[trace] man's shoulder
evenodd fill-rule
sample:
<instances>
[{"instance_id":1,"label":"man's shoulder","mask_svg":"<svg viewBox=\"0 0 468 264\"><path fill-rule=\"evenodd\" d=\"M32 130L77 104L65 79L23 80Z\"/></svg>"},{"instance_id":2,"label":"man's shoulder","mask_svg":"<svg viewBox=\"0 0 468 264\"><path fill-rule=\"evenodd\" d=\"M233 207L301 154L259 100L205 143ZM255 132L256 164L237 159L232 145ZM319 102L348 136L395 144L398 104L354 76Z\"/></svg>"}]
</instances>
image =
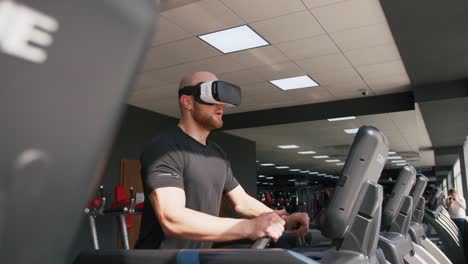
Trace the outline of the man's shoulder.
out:
<instances>
[{"instance_id":1,"label":"man's shoulder","mask_svg":"<svg viewBox=\"0 0 468 264\"><path fill-rule=\"evenodd\" d=\"M171 128L167 128L160 132L147 143L145 145L143 148L142 153L143 154L147 152L152 152L156 150L161 150L171 148L176 148L183 138L180 134L177 127L173 127Z\"/></svg>"}]
</instances>

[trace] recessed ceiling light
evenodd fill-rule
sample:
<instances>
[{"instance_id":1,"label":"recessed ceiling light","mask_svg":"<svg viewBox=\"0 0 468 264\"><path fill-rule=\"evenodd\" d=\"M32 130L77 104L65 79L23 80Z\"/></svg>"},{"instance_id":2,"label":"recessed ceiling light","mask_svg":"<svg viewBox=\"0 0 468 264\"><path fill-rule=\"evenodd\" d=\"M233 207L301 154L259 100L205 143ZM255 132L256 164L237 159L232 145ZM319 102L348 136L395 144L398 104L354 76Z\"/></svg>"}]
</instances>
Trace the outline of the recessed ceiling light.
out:
<instances>
[{"instance_id":1,"label":"recessed ceiling light","mask_svg":"<svg viewBox=\"0 0 468 264\"><path fill-rule=\"evenodd\" d=\"M358 132L359 128L353 128L351 129L344 129L344 132L348 134L356 134Z\"/></svg>"},{"instance_id":2,"label":"recessed ceiling light","mask_svg":"<svg viewBox=\"0 0 468 264\"><path fill-rule=\"evenodd\" d=\"M277 146L278 148L285 149L290 149L299 148L299 146L295 145L281 145Z\"/></svg>"},{"instance_id":3,"label":"recessed ceiling light","mask_svg":"<svg viewBox=\"0 0 468 264\"><path fill-rule=\"evenodd\" d=\"M344 162L340 162L335 164L341 166L345 164Z\"/></svg>"},{"instance_id":4,"label":"recessed ceiling light","mask_svg":"<svg viewBox=\"0 0 468 264\"><path fill-rule=\"evenodd\" d=\"M304 154L302 155L311 154L316 154L316 152L314 151L301 151L297 153L300 154Z\"/></svg>"},{"instance_id":5,"label":"recessed ceiling light","mask_svg":"<svg viewBox=\"0 0 468 264\"><path fill-rule=\"evenodd\" d=\"M274 80L270 81L270 83L274 84L274 85L283 90L287 90L304 88L318 86L318 84L312 79L309 76L305 75L304 76L300 76L282 79Z\"/></svg>"},{"instance_id":6,"label":"recessed ceiling light","mask_svg":"<svg viewBox=\"0 0 468 264\"><path fill-rule=\"evenodd\" d=\"M304 171L300 171L300 173L308 173L310 171L306 170L302 170Z\"/></svg>"},{"instance_id":7,"label":"recessed ceiling light","mask_svg":"<svg viewBox=\"0 0 468 264\"><path fill-rule=\"evenodd\" d=\"M310 172L308 173L313 175L315 174L318 174L318 172Z\"/></svg>"},{"instance_id":8,"label":"recessed ceiling light","mask_svg":"<svg viewBox=\"0 0 468 264\"><path fill-rule=\"evenodd\" d=\"M320 159L325 158L329 158L329 156L325 155L321 155L317 156L313 156L313 158Z\"/></svg>"},{"instance_id":9,"label":"recessed ceiling light","mask_svg":"<svg viewBox=\"0 0 468 264\"><path fill-rule=\"evenodd\" d=\"M325 176L327 174L325 174L321 173L323 174L318 174L318 176Z\"/></svg>"},{"instance_id":10,"label":"recessed ceiling light","mask_svg":"<svg viewBox=\"0 0 468 264\"><path fill-rule=\"evenodd\" d=\"M348 117L333 118L327 120L331 122L337 121L341 121L348 120L356 119L356 117L354 116L346 116Z\"/></svg>"},{"instance_id":11,"label":"recessed ceiling light","mask_svg":"<svg viewBox=\"0 0 468 264\"><path fill-rule=\"evenodd\" d=\"M290 171L294 172L295 171L300 171L300 169L290 169Z\"/></svg>"},{"instance_id":12,"label":"recessed ceiling light","mask_svg":"<svg viewBox=\"0 0 468 264\"><path fill-rule=\"evenodd\" d=\"M228 29L220 31L199 36L199 38L206 42L217 49L224 53L229 53L268 45L270 44L261 37L249 27L246 25Z\"/></svg>"},{"instance_id":13,"label":"recessed ceiling light","mask_svg":"<svg viewBox=\"0 0 468 264\"><path fill-rule=\"evenodd\" d=\"M329 160L325 160L325 162L331 163L334 162L340 162L340 160L338 159L333 159Z\"/></svg>"},{"instance_id":14,"label":"recessed ceiling light","mask_svg":"<svg viewBox=\"0 0 468 264\"><path fill-rule=\"evenodd\" d=\"M266 179L270 180L274 178L274 177L269 176L271 177L266 177Z\"/></svg>"},{"instance_id":15,"label":"recessed ceiling light","mask_svg":"<svg viewBox=\"0 0 468 264\"><path fill-rule=\"evenodd\" d=\"M395 154L397 153L393 151L389 151L388 154L391 155Z\"/></svg>"},{"instance_id":16,"label":"recessed ceiling light","mask_svg":"<svg viewBox=\"0 0 468 264\"><path fill-rule=\"evenodd\" d=\"M268 185L270 183L265 182L261 183L264 185Z\"/></svg>"},{"instance_id":17,"label":"recessed ceiling light","mask_svg":"<svg viewBox=\"0 0 468 264\"><path fill-rule=\"evenodd\" d=\"M397 163L394 165L401 166L407 165L407 163Z\"/></svg>"},{"instance_id":18,"label":"recessed ceiling light","mask_svg":"<svg viewBox=\"0 0 468 264\"><path fill-rule=\"evenodd\" d=\"M266 176L262 175L258 175L258 178L264 178Z\"/></svg>"},{"instance_id":19,"label":"recessed ceiling light","mask_svg":"<svg viewBox=\"0 0 468 264\"><path fill-rule=\"evenodd\" d=\"M276 164L270 163L263 163L259 165L263 166L273 166Z\"/></svg>"},{"instance_id":20,"label":"recessed ceiling light","mask_svg":"<svg viewBox=\"0 0 468 264\"><path fill-rule=\"evenodd\" d=\"M393 160L390 162L395 163L403 163L407 161L405 160Z\"/></svg>"},{"instance_id":21,"label":"recessed ceiling light","mask_svg":"<svg viewBox=\"0 0 468 264\"><path fill-rule=\"evenodd\" d=\"M287 169L290 167L288 166L277 166L274 168L279 169Z\"/></svg>"},{"instance_id":22,"label":"recessed ceiling light","mask_svg":"<svg viewBox=\"0 0 468 264\"><path fill-rule=\"evenodd\" d=\"M386 159L391 160L402 159L402 157L400 156L390 156Z\"/></svg>"},{"instance_id":23,"label":"recessed ceiling light","mask_svg":"<svg viewBox=\"0 0 468 264\"><path fill-rule=\"evenodd\" d=\"M289 179L288 181L292 182L296 181L296 179Z\"/></svg>"}]
</instances>

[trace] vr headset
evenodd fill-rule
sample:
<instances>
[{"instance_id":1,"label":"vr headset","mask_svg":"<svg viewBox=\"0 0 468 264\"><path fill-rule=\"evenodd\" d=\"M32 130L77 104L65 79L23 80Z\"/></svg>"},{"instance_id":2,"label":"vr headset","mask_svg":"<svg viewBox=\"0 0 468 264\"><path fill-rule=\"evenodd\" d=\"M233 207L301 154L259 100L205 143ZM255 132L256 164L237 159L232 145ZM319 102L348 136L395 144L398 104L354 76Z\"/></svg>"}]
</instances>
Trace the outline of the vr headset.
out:
<instances>
[{"instance_id":1,"label":"vr headset","mask_svg":"<svg viewBox=\"0 0 468 264\"><path fill-rule=\"evenodd\" d=\"M208 81L192 86L187 86L179 89L179 98L183 95L187 95L194 96L195 100L200 103L209 105L218 104L223 104L228 107L232 107L239 106L241 102L241 92L240 87L223 81Z\"/></svg>"}]
</instances>

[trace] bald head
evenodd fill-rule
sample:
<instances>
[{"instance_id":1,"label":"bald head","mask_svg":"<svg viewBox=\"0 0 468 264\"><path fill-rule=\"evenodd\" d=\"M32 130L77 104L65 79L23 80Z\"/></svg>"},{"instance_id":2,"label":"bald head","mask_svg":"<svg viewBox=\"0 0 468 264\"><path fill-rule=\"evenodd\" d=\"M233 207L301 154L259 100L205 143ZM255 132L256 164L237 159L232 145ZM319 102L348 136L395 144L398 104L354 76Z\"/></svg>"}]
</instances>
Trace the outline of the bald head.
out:
<instances>
[{"instance_id":1,"label":"bald head","mask_svg":"<svg viewBox=\"0 0 468 264\"><path fill-rule=\"evenodd\" d=\"M218 78L213 74L209 72L203 71L199 71L201 72L197 72L191 73L183 77L181 81L180 80L179 89L180 89L186 86L192 86L202 82L212 81L214 80L218 80Z\"/></svg>"}]
</instances>

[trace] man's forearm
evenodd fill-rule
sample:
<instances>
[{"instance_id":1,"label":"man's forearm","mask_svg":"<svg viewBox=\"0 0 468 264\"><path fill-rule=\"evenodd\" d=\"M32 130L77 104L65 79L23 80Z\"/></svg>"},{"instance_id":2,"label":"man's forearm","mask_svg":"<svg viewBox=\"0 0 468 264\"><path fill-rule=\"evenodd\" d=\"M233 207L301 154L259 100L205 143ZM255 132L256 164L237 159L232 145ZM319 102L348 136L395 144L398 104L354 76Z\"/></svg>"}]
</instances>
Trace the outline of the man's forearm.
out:
<instances>
[{"instance_id":1,"label":"man's forearm","mask_svg":"<svg viewBox=\"0 0 468 264\"><path fill-rule=\"evenodd\" d=\"M250 218L256 217L257 216L263 213L270 212L274 211L273 210L254 198L250 196L246 196L246 197L243 202L234 208L236 212L237 213L243 217Z\"/></svg>"},{"instance_id":2,"label":"man's forearm","mask_svg":"<svg viewBox=\"0 0 468 264\"><path fill-rule=\"evenodd\" d=\"M459 205L462 209L466 210L466 205L463 203L462 203L458 198L454 200L459 204Z\"/></svg>"},{"instance_id":3,"label":"man's forearm","mask_svg":"<svg viewBox=\"0 0 468 264\"><path fill-rule=\"evenodd\" d=\"M223 218L210 215L186 208L167 214L164 221L163 219L161 223L165 232L175 236L190 240L205 241L229 241L241 239L248 237L252 231L251 230L251 224L249 220L243 219Z\"/></svg>"}]
</instances>

